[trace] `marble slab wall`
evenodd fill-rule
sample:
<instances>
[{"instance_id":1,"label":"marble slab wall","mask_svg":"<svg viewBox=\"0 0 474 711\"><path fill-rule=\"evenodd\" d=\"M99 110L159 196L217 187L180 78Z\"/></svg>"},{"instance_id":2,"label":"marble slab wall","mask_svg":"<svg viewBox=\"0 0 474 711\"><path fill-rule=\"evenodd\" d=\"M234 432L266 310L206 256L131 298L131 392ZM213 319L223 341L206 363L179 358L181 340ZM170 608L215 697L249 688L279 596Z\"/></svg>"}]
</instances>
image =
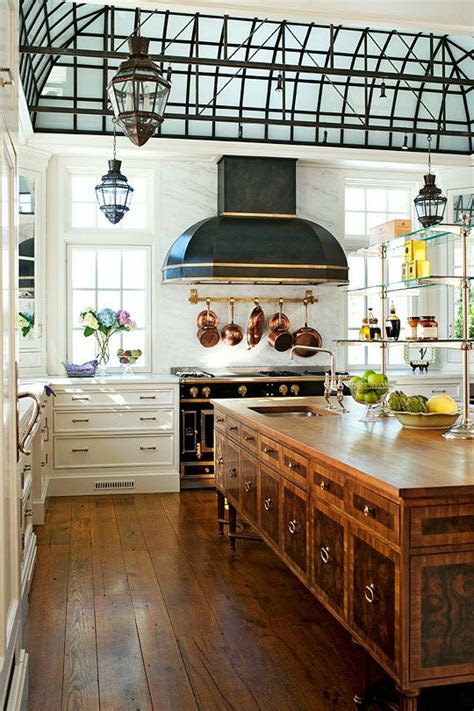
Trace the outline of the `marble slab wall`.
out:
<instances>
[{"instance_id":1,"label":"marble slab wall","mask_svg":"<svg viewBox=\"0 0 474 711\"><path fill-rule=\"evenodd\" d=\"M196 337L196 317L203 305L191 305L188 300L191 285L167 284L156 284L155 328L156 333L154 366L156 370L165 370L173 366L191 366L205 368L236 366L261 366L272 365L282 367L289 364L289 353L278 353L268 345L265 336L258 346L248 351L245 340L237 346L231 347L222 344L210 349L203 348ZM217 214L217 165L213 162L185 162L180 160L161 162L158 186L159 245L157 250L158 274L169 247L184 230L194 223ZM297 216L313 220L328 229L343 243L343 178L340 170L321 168L299 163L297 167ZM312 287L320 302L310 307L310 324L321 332L324 347L331 347L333 339L340 336L343 322L343 294L340 288L332 286ZM204 296L287 297L303 297L306 286L198 285L199 294ZM302 305L288 304L284 309L290 319L292 330L303 326L304 314ZM236 304L235 322L245 328L253 304ZM227 304L216 304L214 308L219 318L221 327L230 321ZM303 361L305 365L326 363L327 356L322 354ZM263 305L267 319L278 309L276 303Z\"/></svg>"}]
</instances>

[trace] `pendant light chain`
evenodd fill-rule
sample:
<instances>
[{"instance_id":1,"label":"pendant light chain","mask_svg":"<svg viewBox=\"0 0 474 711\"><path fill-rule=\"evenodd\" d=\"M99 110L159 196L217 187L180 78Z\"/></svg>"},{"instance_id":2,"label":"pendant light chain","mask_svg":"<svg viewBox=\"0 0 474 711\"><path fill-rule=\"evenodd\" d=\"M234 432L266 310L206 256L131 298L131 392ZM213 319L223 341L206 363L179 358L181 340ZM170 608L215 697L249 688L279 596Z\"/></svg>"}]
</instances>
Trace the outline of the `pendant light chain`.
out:
<instances>
[{"instance_id":1,"label":"pendant light chain","mask_svg":"<svg viewBox=\"0 0 474 711\"><path fill-rule=\"evenodd\" d=\"M116 124L114 120L113 142L113 158L115 161L116 157Z\"/></svg>"},{"instance_id":2,"label":"pendant light chain","mask_svg":"<svg viewBox=\"0 0 474 711\"><path fill-rule=\"evenodd\" d=\"M431 142L432 138L430 133L427 138L428 142L428 174L431 174Z\"/></svg>"}]
</instances>

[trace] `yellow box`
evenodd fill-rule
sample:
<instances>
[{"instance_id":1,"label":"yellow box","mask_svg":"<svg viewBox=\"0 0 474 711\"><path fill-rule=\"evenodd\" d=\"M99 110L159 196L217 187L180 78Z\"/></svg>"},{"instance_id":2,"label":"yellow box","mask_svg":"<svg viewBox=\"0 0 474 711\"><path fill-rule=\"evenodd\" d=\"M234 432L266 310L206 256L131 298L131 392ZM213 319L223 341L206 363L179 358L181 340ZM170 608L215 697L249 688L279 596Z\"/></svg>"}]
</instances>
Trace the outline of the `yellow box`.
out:
<instances>
[{"instance_id":1,"label":"yellow box","mask_svg":"<svg viewBox=\"0 0 474 711\"><path fill-rule=\"evenodd\" d=\"M405 263L406 271L406 275L405 280L409 280L417 278L417 262L413 261L410 261Z\"/></svg>"},{"instance_id":2,"label":"yellow box","mask_svg":"<svg viewBox=\"0 0 474 711\"><path fill-rule=\"evenodd\" d=\"M430 260L417 260L416 263L416 277L419 278L429 277L431 274L430 264Z\"/></svg>"},{"instance_id":3,"label":"yellow box","mask_svg":"<svg viewBox=\"0 0 474 711\"><path fill-rule=\"evenodd\" d=\"M405 243L404 248L404 257L406 262L418 261L426 259L426 245L424 241L420 240L410 240Z\"/></svg>"}]
</instances>

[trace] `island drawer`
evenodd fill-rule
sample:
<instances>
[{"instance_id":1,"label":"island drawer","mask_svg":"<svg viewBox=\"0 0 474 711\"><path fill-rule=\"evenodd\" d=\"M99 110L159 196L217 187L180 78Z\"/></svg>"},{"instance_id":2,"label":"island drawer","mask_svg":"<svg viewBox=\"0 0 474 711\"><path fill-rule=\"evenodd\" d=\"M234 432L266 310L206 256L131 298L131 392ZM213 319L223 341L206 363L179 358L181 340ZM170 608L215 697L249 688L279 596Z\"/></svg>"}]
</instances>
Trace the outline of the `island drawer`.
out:
<instances>
[{"instance_id":1,"label":"island drawer","mask_svg":"<svg viewBox=\"0 0 474 711\"><path fill-rule=\"evenodd\" d=\"M225 426L228 436L240 442L241 430L241 424L239 421L227 416Z\"/></svg>"},{"instance_id":2,"label":"island drawer","mask_svg":"<svg viewBox=\"0 0 474 711\"><path fill-rule=\"evenodd\" d=\"M120 431L129 432L135 430L174 430L174 410L170 408L152 410L134 411L125 408L123 409L99 411L95 410L86 410L79 412L54 411L54 433L62 433Z\"/></svg>"},{"instance_id":3,"label":"island drawer","mask_svg":"<svg viewBox=\"0 0 474 711\"><path fill-rule=\"evenodd\" d=\"M78 469L133 466L170 466L174 464L174 434L160 434L158 435L149 435L113 437L55 437L54 444L54 468L59 469Z\"/></svg>"},{"instance_id":4,"label":"island drawer","mask_svg":"<svg viewBox=\"0 0 474 711\"><path fill-rule=\"evenodd\" d=\"M400 508L397 504L374 492L353 482L349 482L348 487L348 500L347 511L356 519L371 529L376 531L395 544L399 544L399 530Z\"/></svg>"},{"instance_id":5,"label":"island drawer","mask_svg":"<svg viewBox=\"0 0 474 711\"><path fill-rule=\"evenodd\" d=\"M309 478L309 459L298 453L284 447L282 449L282 470L286 475L297 483L304 486L308 484Z\"/></svg>"},{"instance_id":6,"label":"island drawer","mask_svg":"<svg viewBox=\"0 0 474 711\"><path fill-rule=\"evenodd\" d=\"M225 432L226 430L226 418L224 414L223 414L219 411L217 411L214 418L214 424L215 428L221 431Z\"/></svg>"},{"instance_id":7,"label":"island drawer","mask_svg":"<svg viewBox=\"0 0 474 711\"><path fill-rule=\"evenodd\" d=\"M246 448L255 453L259 452L258 451L258 434L253 430L249 428L242 425L241 430L241 440L242 446Z\"/></svg>"},{"instance_id":8,"label":"island drawer","mask_svg":"<svg viewBox=\"0 0 474 711\"><path fill-rule=\"evenodd\" d=\"M54 409L70 407L82 408L111 406L117 408L125 406L143 406L172 405L174 401L174 390L170 388L159 388L136 390L128 390L110 387L105 387L98 390L76 387L72 387L63 390L57 389L54 401Z\"/></svg>"},{"instance_id":9,"label":"island drawer","mask_svg":"<svg viewBox=\"0 0 474 711\"><path fill-rule=\"evenodd\" d=\"M415 547L462 544L474 542L474 504L465 503L436 506L415 507L410 510L410 546Z\"/></svg>"},{"instance_id":10,"label":"island drawer","mask_svg":"<svg viewBox=\"0 0 474 711\"><path fill-rule=\"evenodd\" d=\"M313 493L324 500L328 501L343 509L345 502L344 489L345 491L346 476L343 472L331 466L314 461L311 461L311 486Z\"/></svg>"},{"instance_id":11,"label":"island drawer","mask_svg":"<svg viewBox=\"0 0 474 711\"><path fill-rule=\"evenodd\" d=\"M266 436L260 435L259 442L259 451L260 459L265 462L273 465L280 469L281 465L282 450L281 446Z\"/></svg>"}]
</instances>

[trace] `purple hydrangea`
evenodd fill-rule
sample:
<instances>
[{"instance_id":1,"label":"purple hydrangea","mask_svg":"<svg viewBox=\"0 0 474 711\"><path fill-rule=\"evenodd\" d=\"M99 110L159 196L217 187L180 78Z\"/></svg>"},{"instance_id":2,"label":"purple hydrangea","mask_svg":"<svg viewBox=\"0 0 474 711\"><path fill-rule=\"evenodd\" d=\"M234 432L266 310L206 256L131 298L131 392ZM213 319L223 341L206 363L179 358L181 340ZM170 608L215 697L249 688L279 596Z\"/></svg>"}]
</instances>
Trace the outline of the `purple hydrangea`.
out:
<instances>
[{"instance_id":1,"label":"purple hydrangea","mask_svg":"<svg viewBox=\"0 0 474 711\"><path fill-rule=\"evenodd\" d=\"M111 327L115 323L116 319L116 315L114 310L110 308L104 308L99 311L97 315L99 322L103 325L107 327Z\"/></svg>"},{"instance_id":2,"label":"purple hydrangea","mask_svg":"<svg viewBox=\"0 0 474 711\"><path fill-rule=\"evenodd\" d=\"M125 310L118 310L115 315L115 317L117 321L120 326L131 326L132 322L131 317L129 312Z\"/></svg>"}]
</instances>

